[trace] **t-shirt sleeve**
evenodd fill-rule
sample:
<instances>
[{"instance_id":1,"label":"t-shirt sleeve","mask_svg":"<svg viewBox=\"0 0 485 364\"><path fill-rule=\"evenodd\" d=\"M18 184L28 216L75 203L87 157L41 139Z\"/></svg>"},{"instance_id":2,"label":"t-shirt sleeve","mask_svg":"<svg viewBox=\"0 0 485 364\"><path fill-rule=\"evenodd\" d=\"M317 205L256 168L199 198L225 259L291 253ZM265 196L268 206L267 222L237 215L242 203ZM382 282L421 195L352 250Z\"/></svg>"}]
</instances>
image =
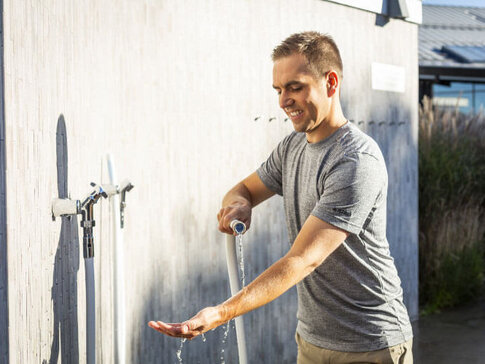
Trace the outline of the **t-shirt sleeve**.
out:
<instances>
[{"instance_id":1,"label":"t-shirt sleeve","mask_svg":"<svg viewBox=\"0 0 485 364\"><path fill-rule=\"evenodd\" d=\"M323 179L323 193L313 210L311 214L316 217L332 225L354 234L358 234L362 231L363 227L379 196L387 186L387 174L384 162L369 154L361 153L356 153L355 155L347 156L337 162Z\"/></svg>"},{"instance_id":2,"label":"t-shirt sleeve","mask_svg":"<svg viewBox=\"0 0 485 364\"><path fill-rule=\"evenodd\" d=\"M258 175L266 187L272 191L279 195L283 195L282 181L283 181L282 175L283 173L283 160L288 142L291 135L281 141L278 145L272 152L269 157L256 171Z\"/></svg>"}]
</instances>

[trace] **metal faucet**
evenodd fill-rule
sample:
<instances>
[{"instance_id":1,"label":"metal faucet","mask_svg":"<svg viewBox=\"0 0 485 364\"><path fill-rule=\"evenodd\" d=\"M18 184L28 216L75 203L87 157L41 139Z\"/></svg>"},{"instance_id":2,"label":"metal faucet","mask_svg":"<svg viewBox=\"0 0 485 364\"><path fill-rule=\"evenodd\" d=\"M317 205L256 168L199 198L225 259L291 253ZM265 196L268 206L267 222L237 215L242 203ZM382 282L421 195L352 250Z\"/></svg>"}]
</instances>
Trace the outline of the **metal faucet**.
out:
<instances>
[{"instance_id":1,"label":"metal faucet","mask_svg":"<svg viewBox=\"0 0 485 364\"><path fill-rule=\"evenodd\" d=\"M96 185L95 183L91 183L91 186L95 188L85 199L81 204L81 210L82 220L80 224L83 229L83 248L84 258L90 258L94 257L94 247L93 228L95 225L95 223L93 211L93 207L101 197L106 198L108 197L108 194L103 190L102 186Z\"/></svg>"},{"instance_id":2,"label":"metal faucet","mask_svg":"<svg viewBox=\"0 0 485 364\"><path fill-rule=\"evenodd\" d=\"M55 198L52 203L51 213L53 221L58 217L70 217L78 214L82 214L82 220L80 224L83 229L83 237L84 257L89 258L94 256L93 234L93 228L95 225L93 207L101 197L105 198L120 193L121 197L120 204L120 224L122 229L124 226L124 210L126 206L126 193L133 189L133 184L126 179L118 186L108 184L98 185L92 182L90 184L94 189L83 201L77 200Z\"/></svg>"},{"instance_id":3,"label":"metal faucet","mask_svg":"<svg viewBox=\"0 0 485 364\"><path fill-rule=\"evenodd\" d=\"M118 191L121 195L120 200L120 226L122 230L124 227L124 210L126 206L126 202L125 201L126 197L126 193L132 190L134 186L132 183L125 179L121 183L118 189Z\"/></svg>"}]
</instances>

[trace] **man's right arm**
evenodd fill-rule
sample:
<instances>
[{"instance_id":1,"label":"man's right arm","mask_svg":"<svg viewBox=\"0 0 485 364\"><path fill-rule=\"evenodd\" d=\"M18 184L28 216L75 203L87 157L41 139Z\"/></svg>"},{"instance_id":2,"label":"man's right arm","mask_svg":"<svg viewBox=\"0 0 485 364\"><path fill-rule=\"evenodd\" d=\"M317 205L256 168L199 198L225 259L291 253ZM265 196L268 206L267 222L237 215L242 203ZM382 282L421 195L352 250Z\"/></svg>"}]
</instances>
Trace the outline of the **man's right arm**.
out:
<instances>
[{"instance_id":1,"label":"man's right arm","mask_svg":"<svg viewBox=\"0 0 485 364\"><path fill-rule=\"evenodd\" d=\"M219 223L219 230L225 233L232 234L233 232L229 226L232 220L236 219L241 221L247 225L245 226L249 229L251 221L251 214L252 208L274 195L273 191L266 187L256 172L254 172L227 192L223 199L222 207L217 216Z\"/></svg>"}]
</instances>

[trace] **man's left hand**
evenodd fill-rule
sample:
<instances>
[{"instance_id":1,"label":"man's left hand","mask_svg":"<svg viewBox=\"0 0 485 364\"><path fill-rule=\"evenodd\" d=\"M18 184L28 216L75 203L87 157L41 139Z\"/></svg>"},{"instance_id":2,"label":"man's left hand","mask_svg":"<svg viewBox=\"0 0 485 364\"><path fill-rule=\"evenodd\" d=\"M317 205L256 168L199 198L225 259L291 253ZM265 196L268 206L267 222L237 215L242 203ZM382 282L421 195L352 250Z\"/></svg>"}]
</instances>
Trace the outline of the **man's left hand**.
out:
<instances>
[{"instance_id":1,"label":"man's left hand","mask_svg":"<svg viewBox=\"0 0 485 364\"><path fill-rule=\"evenodd\" d=\"M189 320L181 323L165 323L161 321L150 321L147 325L159 332L169 336L191 339L208 331L209 330L213 329L227 321L223 319L223 311L221 306L214 307L208 307L202 310Z\"/></svg>"}]
</instances>

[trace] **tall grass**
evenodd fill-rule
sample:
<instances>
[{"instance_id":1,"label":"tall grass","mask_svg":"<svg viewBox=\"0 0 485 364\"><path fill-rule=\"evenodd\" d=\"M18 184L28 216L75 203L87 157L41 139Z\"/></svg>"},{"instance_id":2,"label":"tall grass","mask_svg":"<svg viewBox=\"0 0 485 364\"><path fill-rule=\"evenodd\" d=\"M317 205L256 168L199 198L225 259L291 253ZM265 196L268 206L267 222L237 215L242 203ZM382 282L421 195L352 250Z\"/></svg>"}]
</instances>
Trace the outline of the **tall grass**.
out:
<instances>
[{"instance_id":1,"label":"tall grass","mask_svg":"<svg viewBox=\"0 0 485 364\"><path fill-rule=\"evenodd\" d=\"M425 312L430 312L471 300L479 294L484 282L485 242L485 119L482 113L473 114L461 114L458 110L442 109L433 106L430 99L425 98L419 113L419 211L420 237L419 242L420 302Z\"/></svg>"}]
</instances>

